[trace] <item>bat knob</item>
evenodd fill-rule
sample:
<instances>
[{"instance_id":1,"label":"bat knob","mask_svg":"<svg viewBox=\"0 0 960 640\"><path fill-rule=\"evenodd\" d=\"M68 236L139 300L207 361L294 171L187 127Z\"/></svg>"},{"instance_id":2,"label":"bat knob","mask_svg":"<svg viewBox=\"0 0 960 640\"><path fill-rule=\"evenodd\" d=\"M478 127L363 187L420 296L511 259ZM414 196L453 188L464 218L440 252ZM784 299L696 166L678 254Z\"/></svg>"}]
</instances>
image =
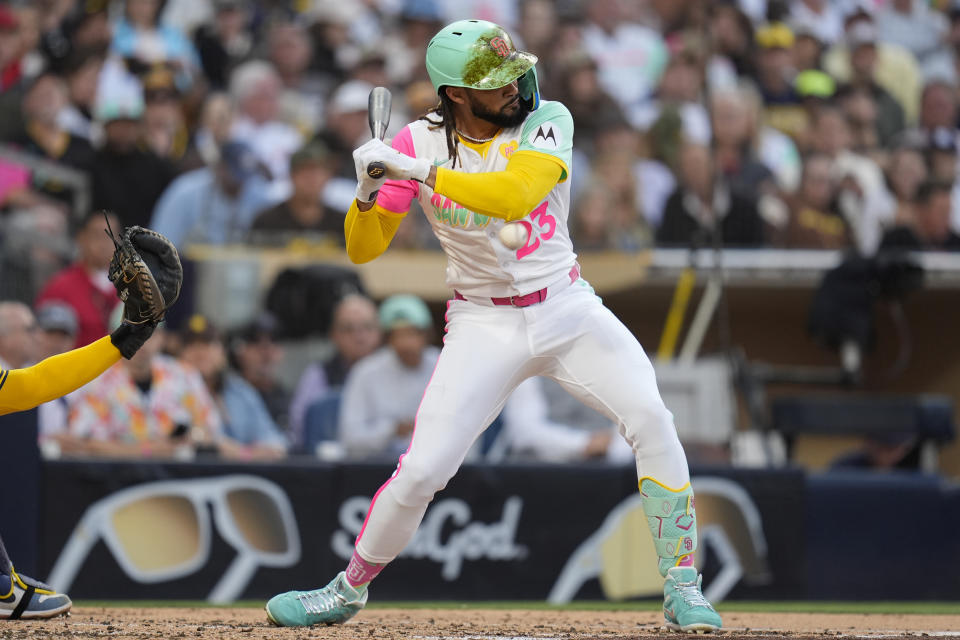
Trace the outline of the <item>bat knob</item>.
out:
<instances>
[{"instance_id":1,"label":"bat knob","mask_svg":"<svg viewBox=\"0 0 960 640\"><path fill-rule=\"evenodd\" d=\"M376 161L368 164L367 169L367 173L369 177L376 179L382 178L385 174L386 170L385 164L382 162Z\"/></svg>"}]
</instances>

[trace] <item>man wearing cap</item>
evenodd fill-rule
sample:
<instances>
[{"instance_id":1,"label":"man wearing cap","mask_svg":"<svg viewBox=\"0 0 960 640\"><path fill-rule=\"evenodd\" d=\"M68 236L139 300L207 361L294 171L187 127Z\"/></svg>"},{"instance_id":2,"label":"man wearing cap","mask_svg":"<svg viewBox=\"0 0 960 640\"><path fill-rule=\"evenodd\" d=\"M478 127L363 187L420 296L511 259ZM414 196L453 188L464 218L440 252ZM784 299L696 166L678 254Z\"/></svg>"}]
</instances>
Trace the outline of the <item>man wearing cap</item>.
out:
<instances>
[{"instance_id":1,"label":"man wearing cap","mask_svg":"<svg viewBox=\"0 0 960 640\"><path fill-rule=\"evenodd\" d=\"M232 140L221 147L219 161L212 167L204 167L179 176L163 193L154 210L150 227L166 236L181 250L190 243L219 244L239 243L245 240L256 213L277 202L270 192L270 184L265 177L265 172L258 157L247 144Z\"/></svg>"},{"instance_id":2,"label":"man wearing cap","mask_svg":"<svg viewBox=\"0 0 960 640\"><path fill-rule=\"evenodd\" d=\"M260 396L273 420L282 428L287 427L290 393L280 379L279 373L284 357L284 350L276 341L279 325L275 316L268 312L262 312L246 325L233 334L229 347L229 355L231 363L239 374Z\"/></svg>"},{"instance_id":3,"label":"man wearing cap","mask_svg":"<svg viewBox=\"0 0 960 640\"><path fill-rule=\"evenodd\" d=\"M322 142L314 141L292 154L290 162L290 175L294 193L287 200L257 214L251 228L251 239L257 241L286 240L304 235L321 236L343 246L343 214L325 205L323 198L325 188L330 179L334 159Z\"/></svg>"},{"instance_id":4,"label":"man wearing cap","mask_svg":"<svg viewBox=\"0 0 960 640\"><path fill-rule=\"evenodd\" d=\"M877 37L875 22L871 13L861 8L847 15L844 22L845 30L844 38L837 42L823 57L823 68L840 83L848 82L853 74L851 53L854 47L872 44L876 57L875 67L873 73L874 80L894 97L903 109L906 122L911 123L916 121L921 87L921 73L916 60L909 50L900 45L882 40Z\"/></svg>"},{"instance_id":5,"label":"man wearing cap","mask_svg":"<svg viewBox=\"0 0 960 640\"><path fill-rule=\"evenodd\" d=\"M603 304L580 274L568 227L574 125L568 109L557 101L541 100L533 55L516 49L510 35L500 26L481 20L462 20L440 29L427 46L426 67L440 102L433 111L402 128L389 145L375 138L353 151L359 185L345 221L346 252L356 264L370 261L385 252L416 198L447 256L446 278L451 290L443 348L415 415L416 428L394 415L375 430L392 438L412 429L411 440L395 471L375 495L348 565L323 588L279 594L266 604L268 620L283 626L344 623L365 606L370 582L409 544L435 494L454 476L475 441L493 421L513 389L529 376L550 376L580 401L602 410L617 426L635 454L638 482L664 585L664 619L668 627L684 632L717 630L723 622L702 593L694 556L697 545L696 511L687 463L672 417L660 397L653 368L638 341ZM390 340L401 366L423 368L429 349L416 359L415 339L398 346L395 327ZM410 308L403 316L417 330L422 324ZM390 402L391 394L378 387L375 392ZM343 416L348 421L355 409L344 407ZM370 173L381 162L385 171Z\"/></svg>"},{"instance_id":6,"label":"man wearing cap","mask_svg":"<svg viewBox=\"0 0 960 640\"><path fill-rule=\"evenodd\" d=\"M325 129L317 134L317 138L325 143L328 148L339 157L346 157L361 142L369 135L367 114L369 93L374 87L368 83L358 80L351 80L338 87L328 104ZM350 161L344 161L337 169L337 175L355 180L354 169Z\"/></svg>"},{"instance_id":7,"label":"man wearing cap","mask_svg":"<svg viewBox=\"0 0 960 640\"><path fill-rule=\"evenodd\" d=\"M142 119L145 107L142 89L137 79L116 68L117 61L108 61L101 75L101 83L94 112L97 121L103 125L103 146L96 151L92 174L92 208L114 211L126 226L134 225L147 226L153 208L163 192L175 175L173 166L149 150L141 148Z\"/></svg>"},{"instance_id":8,"label":"man wearing cap","mask_svg":"<svg viewBox=\"0 0 960 640\"><path fill-rule=\"evenodd\" d=\"M386 336L386 346L358 362L351 371L344 386L340 417L339 438L350 457L388 459L395 458L404 451L409 443L418 406L436 364L440 349L428 344L432 323L429 310L422 300L412 295L397 295L386 299L380 306L379 315L380 325Z\"/></svg>"},{"instance_id":9,"label":"man wearing cap","mask_svg":"<svg viewBox=\"0 0 960 640\"><path fill-rule=\"evenodd\" d=\"M256 389L235 372L229 369L225 343L220 332L205 316L195 315L190 317L181 335L181 348L178 359L194 368L201 376L221 415L224 437L220 443L220 453L232 458L267 460L283 458L286 452L286 440L271 416Z\"/></svg>"},{"instance_id":10,"label":"man wearing cap","mask_svg":"<svg viewBox=\"0 0 960 640\"><path fill-rule=\"evenodd\" d=\"M758 68L759 87L764 104L764 116L766 124L796 139L805 130L807 123L807 117L801 104L801 99L794 86L794 72L792 64L792 50L795 40L792 30L784 23L771 23L757 29L755 37L759 49Z\"/></svg>"},{"instance_id":11,"label":"man wearing cap","mask_svg":"<svg viewBox=\"0 0 960 640\"><path fill-rule=\"evenodd\" d=\"M42 360L73 349L78 326L77 318L71 307L65 304L53 301L38 307L36 311L36 320L39 331L37 335L38 359ZM68 403L67 396L62 396L38 406L39 441L45 453L58 453L59 447L55 438L63 434L67 428Z\"/></svg>"}]
</instances>

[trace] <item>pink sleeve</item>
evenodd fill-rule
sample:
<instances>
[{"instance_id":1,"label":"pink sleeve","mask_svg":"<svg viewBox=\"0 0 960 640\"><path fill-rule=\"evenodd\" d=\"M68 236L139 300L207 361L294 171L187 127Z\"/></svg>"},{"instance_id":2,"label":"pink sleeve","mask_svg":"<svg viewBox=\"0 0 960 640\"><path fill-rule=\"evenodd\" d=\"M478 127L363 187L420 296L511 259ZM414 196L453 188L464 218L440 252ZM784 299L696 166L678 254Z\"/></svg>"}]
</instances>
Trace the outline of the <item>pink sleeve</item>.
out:
<instances>
[{"instance_id":1,"label":"pink sleeve","mask_svg":"<svg viewBox=\"0 0 960 640\"><path fill-rule=\"evenodd\" d=\"M419 183L415 180L387 180L377 196L377 205L389 211L396 213L405 213L409 210L411 201L418 195ZM413 141L409 126L405 126L394 138L392 142L392 147L400 152L412 157L416 157Z\"/></svg>"}]
</instances>

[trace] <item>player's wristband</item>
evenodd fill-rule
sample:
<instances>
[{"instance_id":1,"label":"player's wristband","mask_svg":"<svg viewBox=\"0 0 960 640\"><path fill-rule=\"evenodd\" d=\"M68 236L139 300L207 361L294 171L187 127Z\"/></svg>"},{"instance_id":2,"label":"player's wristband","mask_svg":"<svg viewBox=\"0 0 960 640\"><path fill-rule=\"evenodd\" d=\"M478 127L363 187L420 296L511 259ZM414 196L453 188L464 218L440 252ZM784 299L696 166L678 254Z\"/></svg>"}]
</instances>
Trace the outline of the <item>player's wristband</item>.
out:
<instances>
[{"instance_id":1,"label":"player's wristband","mask_svg":"<svg viewBox=\"0 0 960 640\"><path fill-rule=\"evenodd\" d=\"M131 359L135 354L152 335L156 325L150 323L134 325L123 321L120 326L110 335L111 341L125 359Z\"/></svg>"}]
</instances>

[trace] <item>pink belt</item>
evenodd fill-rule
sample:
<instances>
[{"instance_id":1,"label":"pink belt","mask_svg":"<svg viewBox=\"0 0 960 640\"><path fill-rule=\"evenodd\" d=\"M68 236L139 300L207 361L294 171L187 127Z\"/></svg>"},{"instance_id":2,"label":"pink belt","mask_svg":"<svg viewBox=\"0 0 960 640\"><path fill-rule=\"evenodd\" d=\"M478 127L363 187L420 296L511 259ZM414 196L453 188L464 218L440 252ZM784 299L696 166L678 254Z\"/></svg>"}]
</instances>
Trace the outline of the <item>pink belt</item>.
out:
<instances>
[{"instance_id":1,"label":"pink belt","mask_svg":"<svg viewBox=\"0 0 960 640\"><path fill-rule=\"evenodd\" d=\"M525 307L540 303L546 300L549 290L557 285L555 284L531 293L523 295L517 295L509 297L498 297L484 298L478 299L485 302L487 300L495 306L502 306ZM578 264L575 264L568 274L569 282L564 281L562 284L567 285L575 282L580 276L580 268ZM455 300L468 300L459 292L454 290Z\"/></svg>"}]
</instances>

